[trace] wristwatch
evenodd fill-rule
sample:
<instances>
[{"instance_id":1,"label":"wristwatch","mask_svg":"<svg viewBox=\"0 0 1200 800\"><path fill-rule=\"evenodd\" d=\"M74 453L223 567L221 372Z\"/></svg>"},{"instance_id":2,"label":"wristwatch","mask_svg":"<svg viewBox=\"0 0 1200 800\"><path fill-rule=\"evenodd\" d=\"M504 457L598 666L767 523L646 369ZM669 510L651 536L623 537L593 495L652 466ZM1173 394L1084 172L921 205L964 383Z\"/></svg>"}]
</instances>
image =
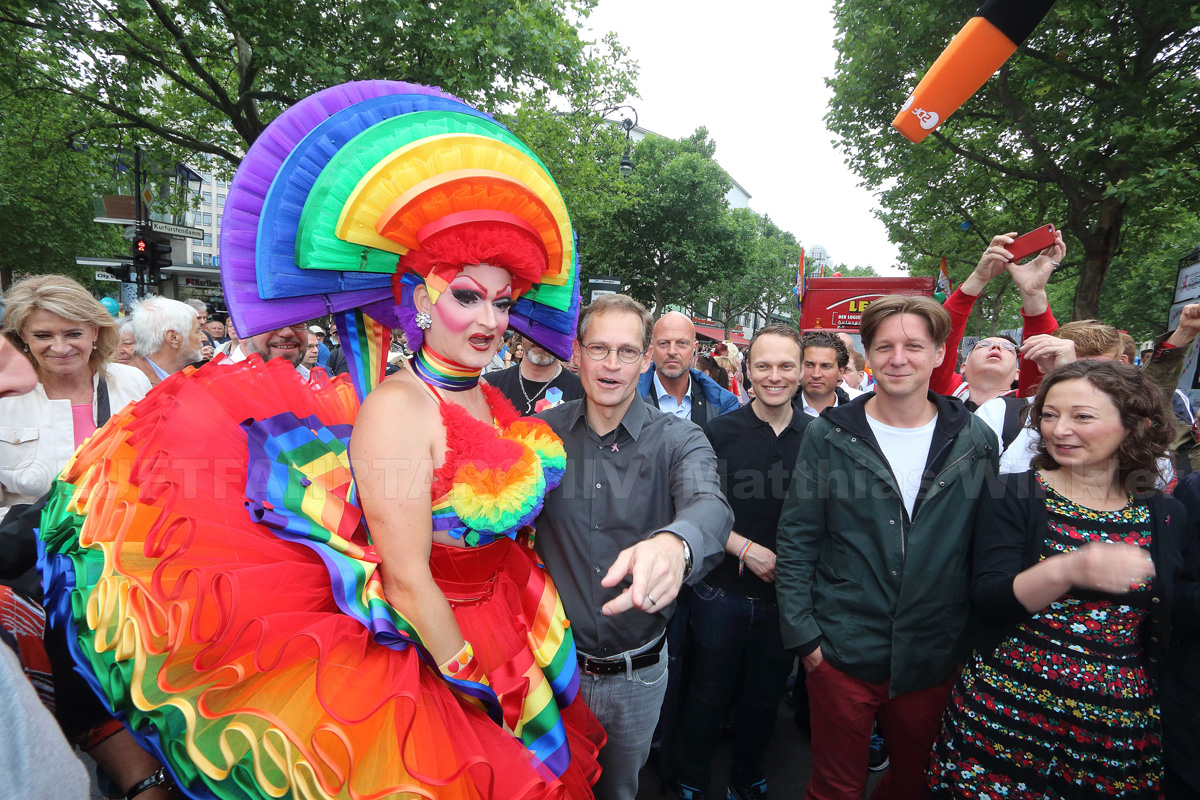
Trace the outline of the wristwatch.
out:
<instances>
[{"instance_id":1,"label":"wristwatch","mask_svg":"<svg viewBox=\"0 0 1200 800\"><path fill-rule=\"evenodd\" d=\"M686 581L693 568L693 556L691 548L687 540L680 536L680 540L683 544L685 561L684 567L683 580Z\"/></svg>"},{"instance_id":2,"label":"wristwatch","mask_svg":"<svg viewBox=\"0 0 1200 800\"><path fill-rule=\"evenodd\" d=\"M683 580L685 581L690 574L693 568L693 554L690 546L687 540L681 535L673 531L667 530L660 530L650 534L649 539L661 534L668 534L674 536L680 540L684 547L684 554L685 562L684 567Z\"/></svg>"}]
</instances>

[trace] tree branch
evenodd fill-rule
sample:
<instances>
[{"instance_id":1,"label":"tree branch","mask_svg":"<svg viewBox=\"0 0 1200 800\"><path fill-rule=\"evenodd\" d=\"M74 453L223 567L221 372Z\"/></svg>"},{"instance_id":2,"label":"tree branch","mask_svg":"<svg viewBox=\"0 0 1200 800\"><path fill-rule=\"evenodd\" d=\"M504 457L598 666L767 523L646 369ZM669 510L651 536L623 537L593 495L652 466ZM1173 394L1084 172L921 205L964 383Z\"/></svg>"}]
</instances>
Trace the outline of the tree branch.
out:
<instances>
[{"instance_id":1,"label":"tree branch","mask_svg":"<svg viewBox=\"0 0 1200 800\"><path fill-rule=\"evenodd\" d=\"M236 166L241 161L240 157L217 145L200 140L181 132L156 123L117 104L97 98L64 83L47 74L42 70L34 70L49 83L57 87L59 92L93 106L107 111L131 124L126 127L111 123L102 123L90 127L94 129L100 129L137 127L152 132L170 143L189 149L220 156Z\"/></svg>"},{"instance_id":2,"label":"tree branch","mask_svg":"<svg viewBox=\"0 0 1200 800\"><path fill-rule=\"evenodd\" d=\"M1018 52L1061 72L1071 75L1091 85L1110 91L1118 88L1112 82L1105 78L1090 74L1074 66L1068 61L1061 61L1057 58L1028 45L1023 45L1018 48Z\"/></svg>"},{"instance_id":3,"label":"tree branch","mask_svg":"<svg viewBox=\"0 0 1200 800\"><path fill-rule=\"evenodd\" d=\"M1028 124L1024 107L1011 91L1008 82L1011 67L1007 63L1000 69L997 81L997 92L1002 104L1009 112L1018 131L1028 147L1032 150L1037 161L1043 170L1050 175L1054 184L1058 186L1069 199L1082 199L1078 185L1068 176L1063 171L1042 143L1037 134Z\"/></svg>"},{"instance_id":4,"label":"tree branch","mask_svg":"<svg viewBox=\"0 0 1200 800\"><path fill-rule=\"evenodd\" d=\"M178 72L169 66L165 59L153 55L151 51L162 52L161 48L145 41L110 11L92 0L92 6L141 48L113 47L114 52L120 51L124 55L146 63L161 71L182 87L215 107L220 107L220 102L217 97L205 92L202 87L186 79Z\"/></svg>"},{"instance_id":5,"label":"tree branch","mask_svg":"<svg viewBox=\"0 0 1200 800\"><path fill-rule=\"evenodd\" d=\"M981 165L997 171L1007 176L1039 183L1054 183L1051 179L1043 173L1010 167L999 162L987 156L976 153L957 144L940 131L936 130L930 135L953 153Z\"/></svg>"},{"instance_id":6,"label":"tree branch","mask_svg":"<svg viewBox=\"0 0 1200 800\"><path fill-rule=\"evenodd\" d=\"M159 0L144 0L162 25L174 38L179 52L191 68L193 73L210 88L217 100L213 105L226 114L235 130L249 143L256 138L258 131L248 129L246 120L238 115L235 105L217 79L205 68L188 43L185 32L178 25L172 16Z\"/></svg>"}]
</instances>

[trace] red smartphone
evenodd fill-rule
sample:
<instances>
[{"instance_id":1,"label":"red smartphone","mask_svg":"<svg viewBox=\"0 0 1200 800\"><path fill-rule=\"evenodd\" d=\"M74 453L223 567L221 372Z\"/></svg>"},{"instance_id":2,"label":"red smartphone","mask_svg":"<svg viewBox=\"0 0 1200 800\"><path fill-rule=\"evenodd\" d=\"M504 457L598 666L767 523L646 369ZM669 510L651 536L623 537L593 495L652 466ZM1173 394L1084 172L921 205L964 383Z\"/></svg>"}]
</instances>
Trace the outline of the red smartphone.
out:
<instances>
[{"instance_id":1,"label":"red smartphone","mask_svg":"<svg viewBox=\"0 0 1200 800\"><path fill-rule=\"evenodd\" d=\"M1016 261L1055 245L1055 229L1053 224L1048 224L1018 237L1005 247L1012 255L1011 261Z\"/></svg>"}]
</instances>

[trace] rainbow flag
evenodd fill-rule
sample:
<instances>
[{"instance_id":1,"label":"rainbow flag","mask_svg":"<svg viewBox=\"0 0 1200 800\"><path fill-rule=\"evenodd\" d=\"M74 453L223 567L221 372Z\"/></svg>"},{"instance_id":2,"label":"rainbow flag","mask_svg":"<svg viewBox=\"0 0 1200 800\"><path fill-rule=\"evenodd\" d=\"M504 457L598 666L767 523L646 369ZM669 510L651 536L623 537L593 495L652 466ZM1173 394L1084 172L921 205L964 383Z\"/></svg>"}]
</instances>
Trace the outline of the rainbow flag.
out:
<instances>
[{"instance_id":1,"label":"rainbow flag","mask_svg":"<svg viewBox=\"0 0 1200 800\"><path fill-rule=\"evenodd\" d=\"M351 309L335 313L334 317L339 335L339 340L349 368L349 373L360 403L364 400L367 394L381 382L385 375L386 362L391 336L390 330L358 309Z\"/></svg>"},{"instance_id":2,"label":"rainbow flag","mask_svg":"<svg viewBox=\"0 0 1200 800\"><path fill-rule=\"evenodd\" d=\"M806 288L806 276L804 275L805 263L805 258L804 249L801 248L797 271L796 284L793 291L796 301L796 307L800 308L803 295Z\"/></svg>"},{"instance_id":3,"label":"rainbow flag","mask_svg":"<svg viewBox=\"0 0 1200 800\"><path fill-rule=\"evenodd\" d=\"M953 293L953 286L951 282L947 267L946 258L942 255L937 284L938 290L948 297Z\"/></svg>"}]
</instances>

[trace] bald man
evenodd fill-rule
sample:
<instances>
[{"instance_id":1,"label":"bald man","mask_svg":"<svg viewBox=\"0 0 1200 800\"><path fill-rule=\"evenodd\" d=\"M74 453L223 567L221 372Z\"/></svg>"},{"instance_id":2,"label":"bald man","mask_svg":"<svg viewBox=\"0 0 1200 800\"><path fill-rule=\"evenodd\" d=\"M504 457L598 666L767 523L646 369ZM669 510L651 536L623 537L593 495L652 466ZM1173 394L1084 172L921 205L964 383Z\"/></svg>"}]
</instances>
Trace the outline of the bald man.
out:
<instances>
[{"instance_id":1,"label":"bald man","mask_svg":"<svg viewBox=\"0 0 1200 800\"><path fill-rule=\"evenodd\" d=\"M663 411L692 421L702 426L710 419L738 408L739 404L735 395L692 366L696 350L696 334L694 325L688 317L678 312L666 312L654 325L652 339L653 361L650 369L640 377L638 390L647 403Z\"/></svg>"}]
</instances>

